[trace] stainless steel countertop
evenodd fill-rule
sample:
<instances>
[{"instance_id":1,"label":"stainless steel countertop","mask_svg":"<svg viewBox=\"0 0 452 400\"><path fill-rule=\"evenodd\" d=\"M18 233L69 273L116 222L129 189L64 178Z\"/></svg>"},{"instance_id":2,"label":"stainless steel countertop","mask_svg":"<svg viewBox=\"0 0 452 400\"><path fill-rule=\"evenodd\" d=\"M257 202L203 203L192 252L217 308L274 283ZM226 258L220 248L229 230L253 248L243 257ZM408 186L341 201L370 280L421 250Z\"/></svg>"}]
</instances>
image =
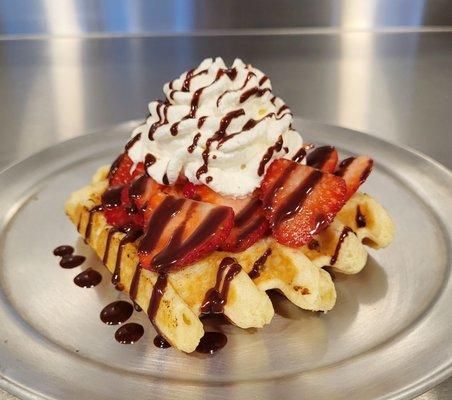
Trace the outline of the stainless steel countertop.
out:
<instances>
[{"instance_id":1,"label":"stainless steel countertop","mask_svg":"<svg viewBox=\"0 0 452 400\"><path fill-rule=\"evenodd\" d=\"M351 32L318 31L314 34L232 35L176 37L68 38L0 41L0 94L3 101L0 110L0 169L54 143L129 119L145 117L147 113L146 105L151 99L162 97L162 84L200 61L203 57L220 55L229 61L239 57L265 71L271 78L276 92L285 99L297 116L351 128L370 133L393 142L410 146L452 168L452 108L452 31ZM418 398L422 400L443 400L452 398L452 378Z\"/></svg>"}]
</instances>

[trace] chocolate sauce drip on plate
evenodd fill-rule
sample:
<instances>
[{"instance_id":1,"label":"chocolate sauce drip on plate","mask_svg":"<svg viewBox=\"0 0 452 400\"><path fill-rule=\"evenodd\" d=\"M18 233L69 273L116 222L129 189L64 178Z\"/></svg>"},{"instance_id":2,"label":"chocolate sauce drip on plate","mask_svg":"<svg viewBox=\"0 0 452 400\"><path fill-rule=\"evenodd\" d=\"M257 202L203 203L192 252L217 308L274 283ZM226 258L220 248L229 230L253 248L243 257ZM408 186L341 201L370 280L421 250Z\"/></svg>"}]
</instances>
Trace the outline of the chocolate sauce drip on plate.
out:
<instances>
[{"instance_id":1,"label":"chocolate sauce drip on plate","mask_svg":"<svg viewBox=\"0 0 452 400\"><path fill-rule=\"evenodd\" d=\"M62 245L57 247L56 247L53 252L54 255L59 256L63 256L72 254L74 252L74 248L72 246L68 245Z\"/></svg>"},{"instance_id":2,"label":"chocolate sauce drip on plate","mask_svg":"<svg viewBox=\"0 0 452 400\"><path fill-rule=\"evenodd\" d=\"M205 332L204 336L201 339L196 349L197 352L207 354L212 354L224 347L227 343L227 337L223 333L217 332Z\"/></svg>"},{"instance_id":3,"label":"chocolate sauce drip on plate","mask_svg":"<svg viewBox=\"0 0 452 400\"><path fill-rule=\"evenodd\" d=\"M117 325L123 323L129 319L133 312L133 308L132 304L125 301L116 301L109 304L102 310L100 314L100 318L105 324L112 325Z\"/></svg>"},{"instance_id":4,"label":"chocolate sauce drip on plate","mask_svg":"<svg viewBox=\"0 0 452 400\"><path fill-rule=\"evenodd\" d=\"M365 216L361 211L360 207L358 204L356 211L355 221L357 226L357 227L362 228L366 226L366 220Z\"/></svg>"},{"instance_id":5,"label":"chocolate sauce drip on plate","mask_svg":"<svg viewBox=\"0 0 452 400\"><path fill-rule=\"evenodd\" d=\"M88 268L87 270L83 271L77 275L74 279L74 282L77 286L85 288L89 288L93 287L97 285L101 282L102 278L102 276L98 271L91 269L93 268Z\"/></svg>"},{"instance_id":6,"label":"chocolate sauce drip on plate","mask_svg":"<svg viewBox=\"0 0 452 400\"><path fill-rule=\"evenodd\" d=\"M333 256L332 256L330 261L330 265L334 265L336 262L343 242L350 232L353 232L353 230L347 226L345 226L342 231L335 249Z\"/></svg>"},{"instance_id":7,"label":"chocolate sauce drip on plate","mask_svg":"<svg viewBox=\"0 0 452 400\"><path fill-rule=\"evenodd\" d=\"M171 347L171 346L161 335L157 335L154 339L153 342L155 346L159 348L164 349Z\"/></svg>"},{"instance_id":8,"label":"chocolate sauce drip on plate","mask_svg":"<svg viewBox=\"0 0 452 400\"><path fill-rule=\"evenodd\" d=\"M60 261L60 266L63 268L67 269L71 269L76 267L80 265L85 261L85 257L80 255L76 255L68 254L64 256L63 256L61 260Z\"/></svg>"},{"instance_id":9,"label":"chocolate sauce drip on plate","mask_svg":"<svg viewBox=\"0 0 452 400\"><path fill-rule=\"evenodd\" d=\"M261 256L254 262L252 270L248 274L251 279L255 279L259 277L261 272L261 270L265 263L268 257L271 253L272 252L270 248L268 248L263 254L262 256Z\"/></svg>"},{"instance_id":10,"label":"chocolate sauce drip on plate","mask_svg":"<svg viewBox=\"0 0 452 400\"><path fill-rule=\"evenodd\" d=\"M115 268L111 280L111 281L115 286L120 280L120 271L122 254L124 246L128 243L135 242L143 233L141 229L128 226L124 228L125 235L120 241L118 245L118 250L115 264ZM108 249L105 250L108 251Z\"/></svg>"},{"instance_id":11,"label":"chocolate sauce drip on plate","mask_svg":"<svg viewBox=\"0 0 452 400\"><path fill-rule=\"evenodd\" d=\"M235 259L231 257L225 257L220 264L217 274L215 286L207 292L201 307L201 314L219 314L223 313L227 298L231 281L242 269ZM219 289L222 284L221 290Z\"/></svg>"},{"instance_id":12,"label":"chocolate sauce drip on plate","mask_svg":"<svg viewBox=\"0 0 452 400\"><path fill-rule=\"evenodd\" d=\"M258 169L258 176L262 176L263 175L265 171L265 167L272 157L274 152L280 152L283 144L283 139L280 135L276 143L268 148L261 161L260 162Z\"/></svg>"},{"instance_id":13,"label":"chocolate sauce drip on plate","mask_svg":"<svg viewBox=\"0 0 452 400\"><path fill-rule=\"evenodd\" d=\"M308 155L306 161L307 165L317 169L321 169L328 160L330 156L335 150L336 149L332 146L323 146L315 149L311 152Z\"/></svg>"},{"instance_id":14,"label":"chocolate sauce drip on plate","mask_svg":"<svg viewBox=\"0 0 452 400\"><path fill-rule=\"evenodd\" d=\"M313 170L298 186L287 198L284 203L280 205L280 206L276 211L274 222L274 225L277 226L281 223L286 220L299 211L307 197L308 197L322 177L323 175L321 171ZM318 226L323 226L323 221L319 221Z\"/></svg>"},{"instance_id":15,"label":"chocolate sauce drip on plate","mask_svg":"<svg viewBox=\"0 0 452 400\"><path fill-rule=\"evenodd\" d=\"M135 323L128 323L118 328L115 334L115 338L119 343L124 344L131 344L135 343L142 337L144 333L144 329L142 325Z\"/></svg>"}]
</instances>

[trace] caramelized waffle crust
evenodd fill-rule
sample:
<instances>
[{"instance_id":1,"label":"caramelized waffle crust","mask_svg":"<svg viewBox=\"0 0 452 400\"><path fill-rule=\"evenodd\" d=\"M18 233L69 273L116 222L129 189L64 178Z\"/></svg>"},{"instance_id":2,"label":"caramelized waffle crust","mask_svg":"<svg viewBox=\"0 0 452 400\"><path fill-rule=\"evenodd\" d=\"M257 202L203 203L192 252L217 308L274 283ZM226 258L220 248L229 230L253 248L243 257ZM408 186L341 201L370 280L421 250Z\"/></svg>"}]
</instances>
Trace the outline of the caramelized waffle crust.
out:
<instances>
[{"instance_id":1,"label":"caramelized waffle crust","mask_svg":"<svg viewBox=\"0 0 452 400\"><path fill-rule=\"evenodd\" d=\"M214 287L225 296L222 313L235 325L242 328L261 327L270 322L274 314L272 304L265 291L271 289L278 289L293 303L303 309L315 311L328 311L335 305L336 292L330 276L322 267L330 266L339 271L350 274L359 272L366 263L367 253L362 243L376 248L383 247L390 243L394 234L394 226L385 209L368 195L357 193L347 203L330 226L307 246L297 249L289 248L278 243L272 238L264 238L241 253L216 252L184 269L170 274L163 284L157 273L139 268L137 250L138 244L136 239L116 230L108 224L102 212L95 207L101 203L101 196L108 186L107 176L108 168L103 166L95 175L91 184L73 193L66 204L66 213L89 245L93 248L113 275L116 283L122 285L136 303L147 311L154 326L174 347L186 352L193 352L204 333L199 317L205 310L205 300ZM238 262L230 263L221 262L233 258ZM156 293L162 293L162 297L156 302Z\"/></svg>"}]
</instances>

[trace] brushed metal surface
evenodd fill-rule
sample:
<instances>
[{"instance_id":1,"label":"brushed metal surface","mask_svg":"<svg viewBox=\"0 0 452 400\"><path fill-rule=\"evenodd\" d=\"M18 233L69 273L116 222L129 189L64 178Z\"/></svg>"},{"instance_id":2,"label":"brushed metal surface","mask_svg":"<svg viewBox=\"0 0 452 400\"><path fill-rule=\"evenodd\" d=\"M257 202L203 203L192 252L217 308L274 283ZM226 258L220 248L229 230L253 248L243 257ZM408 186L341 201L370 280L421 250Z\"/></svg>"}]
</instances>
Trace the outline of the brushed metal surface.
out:
<instances>
[{"instance_id":1,"label":"brushed metal surface","mask_svg":"<svg viewBox=\"0 0 452 400\"><path fill-rule=\"evenodd\" d=\"M212 32L220 30L253 29L310 28L369 29L393 27L452 26L452 15L449 2L445 0L368 0L364 2L360 0L280 0L276 3L272 0L181 0L167 0L163 2L159 0L117 0L113 1L95 0L35 0L31 2L27 0L1 0L0 5L0 35L48 35L55 36L105 34L181 33Z\"/></svg>"},{"instance_id":2,"label":"brushed metal surface","mask_svg":"<svg viewBox=\"0 0 452 400\"><path fill-rule=\"evenodd\" d=\"M316 314L299 310L280 297L273 296L277 315L270 326L252 333L225 325L229 338L228 346L212 357L182 354L173 349L162 351L152 345L153 330L148 323L145 337L134 346L119 345L113 340L114 328L101 324L98 314L106 303L121 296L109 283L107 274L64 216L62 205L68 193L86 183L95 168L112 160L136 122L120 125L93 135L84 136L50 148L16 165L0 174L0 186L9 188L0 194L0 356L2 365L0 386L24 398L77 399L167 398L297 399L304 395L311 399L400 399L411 398L444 379L452 372L452 338L450 334L452 290L450 277L452 237L452 173L425 157L358 132L312 122L296 120L297 125L308 140L336 145L343 155L354 153L371 153L376 161L375 171L364 188L388 208L397 225L397 237L388 249L370 252L369 263L360 275L337 278L338 304L329 314ZM62 270L52 252L54 246L77 243L77 251L86 255L88 260L80 269ZM81 289L71 282L79 270L89 266L97 268L105 274L102 284L92 289ZM133 320L146 322L143 313L135 314Z\"/></svg>"}]
</instances>

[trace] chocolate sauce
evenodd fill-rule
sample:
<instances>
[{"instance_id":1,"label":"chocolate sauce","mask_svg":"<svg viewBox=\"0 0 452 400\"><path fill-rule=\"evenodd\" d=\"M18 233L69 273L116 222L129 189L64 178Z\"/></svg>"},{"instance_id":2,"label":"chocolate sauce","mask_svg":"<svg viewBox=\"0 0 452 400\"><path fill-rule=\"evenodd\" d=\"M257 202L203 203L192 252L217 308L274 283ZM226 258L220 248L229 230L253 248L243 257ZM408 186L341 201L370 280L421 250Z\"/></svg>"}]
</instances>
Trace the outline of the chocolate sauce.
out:
<instances>
[{"instance_id":1,"label":"chocolate sauce","mask_svg":"<svg viewBox=\"0 0 452 400\"><path fill-rule=\"evenodd\" d=\"M109 180L117 171L118 170L123 158L125 154L126 153L122 153L115 159L111 165L108 175Z\"/></svg>"},{"instance_id":2,"label":"chocolate sauce","mask_svg":"<svg viewBox=\"0 0 452 400\"><path fill-rule=\"evenodd\" d=\"M259 81L259 86L261 86L269 79L268 76L264 75Z\"/></svg>"},{"instance_id":3,"label":"chocolate sauce","mask_svg":"<svg viewBox=\"0 0 452 400\"><path fill-rule=\"evenodd\" d=\"M365 216L361 211L360 207L358 204L356 211L355 221L357 226L357 227L362 228L366 226L366 220Z\"/></svg>"},{"instance_id":4,"label":"chocolate sauce","mask_svg":"<svg viewBox=\"0 0 452 400\"><path fill-rule=\"evenodd\" d=\"M207 118L207 116L203 116L199 118L197 124L198 129L202 129L201 128L204 124Z\"/></svg>"},{"instance_id":5,"label":"chocolate sauce","mask_svg":"<svg viewBox=\"0 0 452 400\"><path fill-rule=\"evenodd\" d=\"M235 90L227 90L221 94L218 98L216 103L218 108L220 104L220 103L222 99L226 94L234 92L238 92L244 89L248 82L254 75L255 78L256 74L254 72L250 71L249 71L246 77L244 82L240 88Z\"/></svg>"},{"instance_id":6,"label":"chocolate sauce","mask_svg":"<svg viewBox=\"0 0 452 400\"><path fill-rule=\"evenodd\" d=\"M115 338L119 343L124 344L131 344L135 343L142 337L144 333L144 329L142 325L135 323L128 323L118 328L115 334Z\"/></svg>"},{"instance_id":7,"label":"chocolate sauce","mask_svg":"<svg viewBox=\"0 0 452 400\"><path fill-rule=\"evenodd\" d=\"M120 241L118 245L118 250L115 264L115 268L111 280L111 281L115 286L120 280L120 271L122 254L124 246L129 243L135 242L143 233L141 229L128 226L124 228L125 235Z\"/></svg>"},{"instance_id":8,"label":"chocolate sauce","mask_svg":"<svg viewBox=\"0 0 452 400\"><path fill-rule=\"evenodd\" d=\"M321 169L328 160L330 156L335 150L336 149L332 146L323 146L315 149L311 152L308 155L306 161L307 165L317 169Z\"/></svg>"},{"instance_id":9,"label":"chocolate sauce","mask_svg":"<svg viewBox=\"0 0 452 400\"><path fill-rule=\"evenodd\" d=\"M88 270L83 271L77 275L74 279L74 282L77 286L85 288L89 288L93 287L97 285L101 282L102 278L101 274L97 271L90 268L86 269Z\"/></svg>"},{"instance_id":10,"label":"chocolate sauce","mask_svg":"<svg viewBox=\"0 0 452 400\"><path fill-rule=\"evenodd\" d=\"M188 92L190 89L190 84L192 79L196 77L207 73L209 71L206 69L202 70L195 74L195 69L191 69L193 70L188 71L186 75L186 77L181 88L181 91L184 92Z\"/></svg>"},{"instance_id":11,"label":"chocolate sauce","mask_svg":"<svg viewBox=\"0 0 452 400\"><path fill-rule=\"evenodd\" d=\"M155 156L150 153L148 153L147 155L146 153L144 164L146 169L153 165L156 161L156 160Z\"/></svg>"},{"instance_id":12,"label":"chocolate sauce","mask_svg":"<svg viewBox=\"0 0 452 400\"><path fill-rule=\"evenodd\" d=\"M136 135L126 144L125 149L127 152L139 139L140 141L141 136L141 132Z\"/></svg>"},{"instance_id":13,"label":"chocolate sauce","mask_svg":"<svg viewBox=\"0 0 452 400\"><path fill-rule=\"evenodd\" d=\"M202 136L200 135L202 134L198 133L194 136L193 141L193 142L187 149L187 151L192 154L196 147L200 137Z\"/></svg>"},{"instance_id":14,"label":"chocolate sauce","mask_svg":"<svg viewBox=\"0 0 452 400\"><path fill-rule=\"evenodd\" d=\"M257 97L261 97L262 96L267 92L271 92L271 90L272 89L268 88L261 89L257 87L254 87L244 92L240 97L240 103L242 103L249 99L251 96L256 95Z\"/></svg>"},{"instance_id":15,"label":"chocolate sauce","mask_svg":"<svg viewBox=\"0 0 452 400\"><path fill-rule=\"evenodd\" d=\"M303 146L296 152L292 158L292 161L299 163L301 163L306 156L306 150L304 146Z\"/></svg>"},{"instance_id":16,"label":"chocolate sauce","mask_svg":"<svg viewBox=\"0 0 452 400\"><path fill-rule=\"evenodd\" d=\"M320 246L320 243L315 239L311 240L308 244L309 245L307 245L310 250L318 250Z\"/></svg>"},{"instance_id":17,"label":"chocolate sauce","mask_svg":"<svg viewBox=\"0 0 452 400\"><path fill-rule=\"evenodd\" d=\"M258 216L258 218L257 218L244 229L242 230L241 231L237 237L236 242L237 242L237 246L240 246L240 244L258 229L266 220L264 216Z\"/></svg>"},{"instance_id":18,"label":"chocolate sauce","mask_svg":"<svg viewBox=\"0 0 452 400\"><path fill-rule=\"evenodd\" d=\"M104 265L106 265L108 261L110 251L111 241L115 233L119 232L121 230L120 229L113 227L109 230L107 237L106 244L102 260Z\"/></svg>"},{"instance_id":19,"label":"chocolate sauce","mask_svg":"<svg viewBox=\"0 0 452 400\"><path fill-rule=\"evenodd\" d=\"M274 152L276 151L277 152L281 151L282 146L283 144L283 140L281 135L280 135L276 143L268 148L261 161L260 162L258 169L258 176L262 176L263 175L265 171L265 167L272 157Z\"/></svg>"},{"instance_id":20,"label":"chocolate sauce","mask_svg":"<svg viewBox=\"0 0 452 400\"><path fill-rule=\"evenodd\" d=\"M330 261L330 265L334 265L336 262L339 255L340 250L343 242L350 232L353 232L353 230L347 226L345 226L342 231L340 235L339 239L334 252L333 256L332 256Z\"/></svg>"},{"instance_id":21,"label":"chocolate sauce","mask_svg":"<svg viewBox=\"0 0 452 400\"><path fill-rule=\"evenodd\" d=\"M67 269L71 269L76 267L80 265L85 261L85 257L80 255L75 255L70 254L63 256L61 260L60 261L60 266L63 268Z\"/></svg>"},{"instance_id":22,"label":"chocolate sauce","mask_svg":"<svg viewBox=\"0 0 452 400\"><path fill-rule=\"evenodd\" d=\"M345 173L350 164L357 158L353 157L350 157L348 158L343 160L339 165L338 169L335 173L335 175L343 177Z\"/></svg>"},{"instance_id":23,"label":"chocolate sauce","mask_svg":"<svg viewBox=\"0 0 452 400\"><path fill-rule=\"evenodd\" d=\"M250 201L235 215L234 222L234 226L236 227L240 227L247 223L255 213L261 206L262 204L261 200L257 197L254 197L250 199Z\"/></svg>"},{"instance_id":24,"label":"chocolate sauce","mask_svg":"<svg viewBox=\"0 0 452 400\"><path fill-rule=\"evenodd\" d=\"M140 243L139 248L139 252L149 253L153 251L164 229L172 217L176 215L181 209L185 202L185 199L177 199L172 196L167 196L158 206L154 211L148 224L151 229L148 229Z\"/></svg>"},{"instance_id":25,"label":"chocolate sauce","mask_svg":"<svg viewBox=\"0 0 452 400\"><path fill-rule=\"evenodd\" d=\"M289 218L300 210L303 204L306 199L323 176L322 172L315 170L313 170L297 187L287 198L283 204L276 210L275 217L273 222L274 226L278 226L281 223ZM318 225L323 225L321 220Z\"/></svg>"},{"instance_id":26,"label":"chocolate sauce","mask_svg":"<svg viewBox=\"0 0 452 400\"><path fill-rule=\"evenodd\" d=\"M289 178L291 174L296 167L296 164L291 163L283 172L273 185L271 189L265 196L263 199L263 204L264 208L268 209L271 207L273 200L274 197L278 191L285 183Z\"/></svg>"},{"instance_id":27,"label":"chocolate sauce","mask_svg":"<svg viewBox=\"0 0 452 400\"><path fill-rule=\"evenodd\" d=\"M120 185L116 186L108 187L102 195L102 203L104 207L109 209L112 208L119 206L121 203L121 193L124 187L123 185Z\"/></svg>"},{"instance_id":28,"label":"chocolate sauce","mask_svg":"<svg viewBox=\"0 0 452 400\"><path fill-rule=\"evenodd\" d=\"M155 325L155 319L161 300L164 295L168 281L167 274L160 274L157 279L152 291L152 293L148 307L147 312L149 318L151 322Z\"/></svg>"},{"instance_id":29,"label":"chocolate sauce","mask_svg":"<svg viewBox=\"0 0 452 400\"><path fill-rule=\"evenodd\" d=\"M159 127L168 123L167 116L167 115L169 104L161 102L158 105L156 110L159 118L159 120L151 125L150 130L149 128L148 136L150 140L153 140L153 136L155 132ZM163 115L162 112L162 107L163 109Z\"/></svg>"},{"instance_id":30,"label":"chocolate sauce","mask_svg":"<svg viewBox=\"0 0 452 400\"><path fill-rule=\"evenodd\" d=\"M252 270L248 274L251 279L255 279L259 277L261 272L261 270L265 263L268 257L271 253L272 252L270 248L268 248L263 254L262 256L261 256L254 262Z\"/></svg>"},{"instance_id":31,"label":"chocolate sauce","mask_svg":"<svg viewBox=\"0 0 452 400\"><path fill-rule=\"evenodd\" d=\"M85 240L88 241L90 237L94 213L104 210L102 205L98 205L94 207L89 211L89 215L87 225L85 231Z\"/></svg>"},{"instance_id":32,"label":"chocolate sauce","mask_svg":"<svg viewBox=\"0 0 452 400\"><path fill-rule=\"evenodd\" d=\"M68 245L62 245L57 247L56 247L53 252L54 255L57 256L63 256L72 254L74 252L74 248L72 246Z\"/></svg>"},{"instance_id":33,"label":"chocolate sauce","mask_svg":"<svg viewBox=\"0 0 452 400\"><path fill-rule=\"evenodd\" d=\"M173 238L163 250L155 255L152 262L155 269L159 271L167 270L178 260L179 260L206 240L210 236L215 233L218 228L229 215L229 211L228 207L216 207L215 209L211 210L198 227L185 241L181 242L181 239L177 237L176 232L174 233Z\"/></svg>"},{"instance_id":34,"label":"chocolate sauce","mask_svg":"<svg viewBox=\"0 0 452 400\"><path fill-rule=\"evenodd\" d=\"M289 107L288 106L284 104L285 105L282 105L279 109L278 108L277 115L279 115L284 111L289 109Z\"/></svg>"},{"instance_id":35,"label":"chocolate sauce","mask_svg":"<svg viewBox=\"0 0 452 400\"><path fill-rule=\"evenodd\" d=\"M135 302L138 290L139 283L142 269L141 264L138 263L135 269L130 286L129 295L131 299Z\"/></svg>"},{"instance_id":36,"label":"chocolate sauce","mask_svg":"<svg viewBox=\"0 0 452 400\"><path fill-rule=\"evenodd\" d=\"M227 298L231 281L242 269L235 259L230 257L225 257L221 262L217 272L216 282L214 287L207 292L201 307L201 314L219 314L223 313ZM221 284L222 285L221 292L220 289Z\"/></svg>"},{"instance_id":37,"label":"chocolate sauce","mask_svg":"<svg viewBox=\"0 0 452 400\"><path fill-rule=\"evenodd\" d=\"M164 349L171 347L171 346L161 335L157 335L154 339L153 342L155 346L159 348Z\"/></svg>"},{"instance_id":38,"label":"chocolate sauce","mask_svg":"<svg viewBox=\"0 0 452 400\"><path fill-rule=\"evenodd\" d=\"M104 307L100 314L100 318L105 324L110 325L117 325L123 323L129 319L133 312L133 307L130 303L123 301L115 301Z\"/></svg>"},{"instance_id":39,"label":"chocolate sauce","mask_svg":"<svg viewBox=\"0 0 452 400\"><path fill-rule=\"evenodd\" d=\"M142 311L142 309L138 303L134 302L134 305L133 303L135 311L140 312Z\"/></svg>"},{"instance_id":40,"label":"chocolate sauce","mask_svg":"<svg viewBox=\"0 0 452 400\"><path fill-rule=\"evenodd\" d=\"M227 337L223 333L217 332L205 332L204 336L201 339L196 349L197 352L207 354L212 354L221 349L227 344Z\"/></svg>"},{"instance_id":41,"label":"chocolate sauce","mask_svg":"<svg viewBox=\"0 0 452 400\"><path fill-rule=\"evenodd\" d=\"M133 181L129 188L129 197L132 199L136 199L143 195L145 191L147 182L148 182L148 179L146 175L142 175Z\"/></svg>"},{"instance_id":42,"label":"chocolate sauce","mask_svg":"<svg viewBox=\"0 0 452 400\"><path fill-rule=\"evenodd\" d=\"M226 133L226 130L229 126L232 120L241 116L245 114L244 109L238 109L228 113L225 117L222 118L218 131L215 132L213 136L209 138L206 142L206 147L202 154L203 161L203 165L198 169L195 176L199 179L201 175L206 173L208 169L208 162L210 151L211 144L215 141L219 141Z\"/></svg>"},{"instance_id":43,"label":"chocolate sauce","mask_svg":"<svg viewBox=\"0 0 452 400\"><path fill-rule=\"evenodd\" d=\"M167 174L168 173L165 173L162 178L162 183L165 185L169 185L169 180Z\"/></svg>"}]
</instances>

